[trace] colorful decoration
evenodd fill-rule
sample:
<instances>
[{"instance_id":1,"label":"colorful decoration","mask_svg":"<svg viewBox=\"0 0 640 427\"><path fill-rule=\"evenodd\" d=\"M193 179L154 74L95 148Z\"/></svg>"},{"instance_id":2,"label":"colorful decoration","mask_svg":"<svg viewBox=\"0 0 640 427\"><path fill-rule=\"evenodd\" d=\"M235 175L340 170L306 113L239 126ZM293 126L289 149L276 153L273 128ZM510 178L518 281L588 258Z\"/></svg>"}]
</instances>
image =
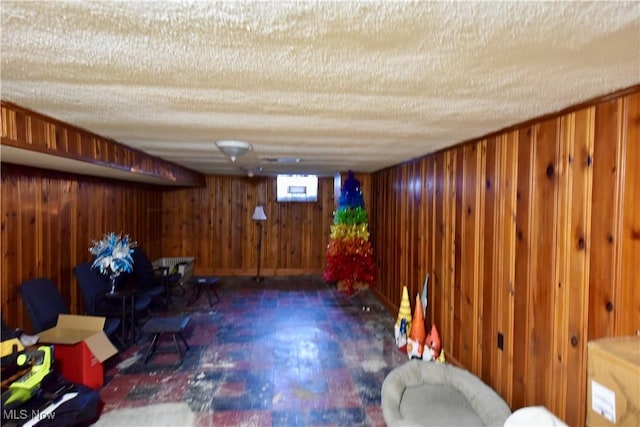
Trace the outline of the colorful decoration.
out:
<instances>
[{"instance_id":1,"label":"colorful decoration","mask_svg":"<svg viewBox=\"0 0 640 427\"><path fill-rule=\"evenodd\" d=\"M424 352L429 354L423 355L423 360L439 360L442 351L441 340L437 329L434 323L425 341L425 347L429 350Z\"/></svg>"},{"instance_id":2,"label":"colorful decoration","mask_svg":"<svg viewBox=\"0 0 640 427\"><path fill-rule=\"evenodd\" d=\"M403 289L400 307L394 329L395 331L395 336L397 347L402 351L406 351L407 337L410 334L412 326L412 322L411 309L408 296L408 291L405 285ZM404 328L401 327L404 320Z\"/></svg>"},{"instance_id":3,"label":"colorful decoration","mask_svg":"<svg viewBox=\"0 0 640 427\"><path fill-rule=\"evenodd\" d=\"M369 240L369 235L368 228L367 224L337 224L331 226L331 230L330 239L336 240L349 239L357 239L367 241Z\"/></svg>"},{"instance_id":4,"label":"colorful decoration","mask_svg":"<svg viewBox=\"0 0 640 427\"><path fill-rule=\"evenodd\" d=\"M423 308L423 316L426 320L426 313L428 305L428 289L429 273L427 273L425 277L425 281L424 282L421 296L421 300Z\"/></svg>"},{"instance_id":5,"label":"colorful decoration","mask_svg":"<svg viewBox=\"0 0 640 427\"><path fill-rule=\"evenodd\" d=\"M343 290L348 294L352 294L354 289L362 289L375 284L375 271L371 245L369 241L368 221L359 181L354 178L353 172L349 171L348 176L342 187L338 210L334 214L334 223L331 227L330 241L325 254L326 264L324 275L324 280L328 282L334 282L338 284L338 289Z\"/></svg>"},{"instance_id":6,"label":"colorful decoration","mask_svg":"<svg viewBox=\"0 0 640 427\"><path fill-rule=\"evenodd\" d=\"M425 323L424 315L420 295L416 295L416 302L413 320L411 329L407 343L406 351L409 359L422 359L424 346L426 336L424 321Z\"/></svg>"},{"instance_id":7,"label":"colorful decoration","mask_svg":"<svg viewBox=\"0 0 640 427\"><path fill-rule=\"evenodd\" d=\"M92 241L92 246L89 250L91 254L96 256L91 268L98 268L101 274L109 276L111 283L111 293L115 293L115 285L117 277L123 272L131 272L133 268L132 248L137 244L130 240L129 236L116 235L113 231L104 235L102 240L96 241Z\"/></svg>"},{"instance_id":8,"label":"colorful decoration","mask_svg":"<svg viewBox=\"0 0 640 427\"><path fill-rule=\"evenodd\" d=\"M366 224L368 220L366 211L363 206L359 206L349 209L339 210L335 212L334 217L334 222L337 224Z\"/></svg>"},{"instance_id":9,"label":"colorful decoration","mask_svg":"<svg viewBox=\"0 0 640 427\"><path fill-rule=\"evenodd\" d=\"M352 171L349 171L347 179L344 184L341 190L341 195L339 201L339 205L354 208L360 207L364 209L364 201L362 193L360 187L360 183L354 176Z\"/></svg>"}]
</instances>

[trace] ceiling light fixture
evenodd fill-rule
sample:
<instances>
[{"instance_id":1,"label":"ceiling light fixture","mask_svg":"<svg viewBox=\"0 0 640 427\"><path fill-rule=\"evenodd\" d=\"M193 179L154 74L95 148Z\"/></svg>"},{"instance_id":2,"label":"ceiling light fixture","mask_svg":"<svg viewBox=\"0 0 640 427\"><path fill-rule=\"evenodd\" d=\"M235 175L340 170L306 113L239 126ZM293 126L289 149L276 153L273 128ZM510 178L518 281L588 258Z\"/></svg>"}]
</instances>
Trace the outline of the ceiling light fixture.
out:
<instances>
[{"instance_id":1,"label":"ceiling light fixture","mask_svg":"<svg viewBox=\"0 0 640 427\"><path fill-rule=\"evenodd\" d=\"M230 158L233 163L239 157L247 153L251 148L252 150L252 145L248 143L243 141L229 140L222 140L215 143L218 149Z\"/></svg>"},{"instance_id":2,"label":"ceiling light fixture","mask_svg":"<svg viewBox=\"0 0 640 427\"><path fill-rule=\"evenodd\" d=\"M263 171L263 167L259 166L258 167L250 168L241 168L243 171L247 173L248 177L253 177L254 175Z\"/></svg>"}]
</instances>

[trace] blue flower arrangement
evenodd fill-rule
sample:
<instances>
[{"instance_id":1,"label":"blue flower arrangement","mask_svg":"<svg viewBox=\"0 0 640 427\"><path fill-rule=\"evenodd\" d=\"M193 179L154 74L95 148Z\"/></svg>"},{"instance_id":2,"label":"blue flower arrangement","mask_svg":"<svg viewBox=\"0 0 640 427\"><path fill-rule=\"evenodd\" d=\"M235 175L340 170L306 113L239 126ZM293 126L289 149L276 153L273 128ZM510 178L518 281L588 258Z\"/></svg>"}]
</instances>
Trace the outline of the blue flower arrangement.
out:
<instances>
[{"instance_id":1,"label":"blue flower arrangement","mask_svg":"<svg viewBox=\"0 0 640 427\"><path fill-rule=\"evenodd\" d=\"M131 272L133 269L132 247L136 246L136 242L131 241L128 235L117 235L113 232L104 235L101 241L92 241L92 247L88 250L96 257L91 267L99 269L100 273L109 276L112 282L123 272Z\"/></svg>"}]
</instances>

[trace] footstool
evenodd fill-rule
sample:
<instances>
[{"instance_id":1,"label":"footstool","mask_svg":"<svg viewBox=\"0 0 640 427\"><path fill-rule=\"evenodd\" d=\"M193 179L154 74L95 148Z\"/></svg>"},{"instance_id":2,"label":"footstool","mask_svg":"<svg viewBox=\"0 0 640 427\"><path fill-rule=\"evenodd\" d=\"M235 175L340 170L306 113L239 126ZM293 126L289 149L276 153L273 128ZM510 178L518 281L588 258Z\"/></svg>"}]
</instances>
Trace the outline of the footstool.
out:
<instances>
[{"instance_id":1,"label":"footstool","mask_svg":"<svg viewBox=\"0 0 640 427\"><path fill-rule=\"evenodd\" d=\"M220 284L218 277L210 276L193 276L186 282L190 285L195 287L192 298L188 301L186 305L189 306L195 303L199 299L202 289L204 288L207 294L207 298L211 308L214 304L211 299L212 291L216 298L215 305L221 300L218 294L216 289Z\"/></svg>"},{"instance_id":2,"label":"footstool","mask_svg":"<svg viewBox=\"0 0 640 427\"><path fill-rule=\"evenodd\" d=\"M176 366L182 365L183 355L188 351L189 347L182 333L188 325L190 320L189 316L173 316L171 317L155 317L148 320L142 328L143 333L152 335L152 340L145 354L144 363L146 364L156 351L161 334L171 334L179 360ZM178 342L178 337L182 342L184 347L184 351Z\"/></svg>"}]
</instances>

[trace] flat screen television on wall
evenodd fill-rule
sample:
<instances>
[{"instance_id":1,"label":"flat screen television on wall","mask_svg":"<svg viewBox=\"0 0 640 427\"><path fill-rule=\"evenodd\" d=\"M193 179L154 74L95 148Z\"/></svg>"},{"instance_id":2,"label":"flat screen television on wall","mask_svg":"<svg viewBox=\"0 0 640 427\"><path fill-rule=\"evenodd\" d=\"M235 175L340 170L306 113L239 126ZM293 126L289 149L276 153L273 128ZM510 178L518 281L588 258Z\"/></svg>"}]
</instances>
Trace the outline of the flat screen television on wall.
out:
<instances>
[{"instance_id":1,"label":"flat screen television on wall","mask_svg":"<svg viewBox=\"0 0 640 427\"><path fill-rule=\"evenodd\" d=\"M277 175L277 202L317 202L318 182L318 177L315 175Z\"/></svg>"}]
</instances>

